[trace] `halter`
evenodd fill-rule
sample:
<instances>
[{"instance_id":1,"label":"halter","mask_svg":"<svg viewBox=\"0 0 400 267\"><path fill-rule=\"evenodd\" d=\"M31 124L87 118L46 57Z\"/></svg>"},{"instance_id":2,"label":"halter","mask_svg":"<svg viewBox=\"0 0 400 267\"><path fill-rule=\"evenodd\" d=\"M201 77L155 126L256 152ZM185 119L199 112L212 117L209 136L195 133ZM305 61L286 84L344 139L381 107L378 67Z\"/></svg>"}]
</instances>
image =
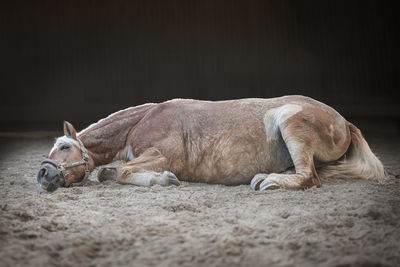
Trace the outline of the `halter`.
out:
<instances>
[{"instance_id":1,"label":"halter","mask_svg":"<svg viewBox=\"0 0 400 267\"><path fill-rule=\"evenodd\" d=\"M90 173L89 166L89 157L86 149L83 144L79 138L77 138L77 140L79 144L80 151L82 156L81 160L76 162L63 164L50 159L46 159L41 162L41 164L47 163L53 166L59 171L59 175L61 176L64 181L64 185L66 185L66 187L71 186L78 186L82 185L86 182L88 178ZM67 183L68 174L66 171L66 169L85 164L85 175L82 181L74 183L68 184Z\"/></svg>"}]
</instances>

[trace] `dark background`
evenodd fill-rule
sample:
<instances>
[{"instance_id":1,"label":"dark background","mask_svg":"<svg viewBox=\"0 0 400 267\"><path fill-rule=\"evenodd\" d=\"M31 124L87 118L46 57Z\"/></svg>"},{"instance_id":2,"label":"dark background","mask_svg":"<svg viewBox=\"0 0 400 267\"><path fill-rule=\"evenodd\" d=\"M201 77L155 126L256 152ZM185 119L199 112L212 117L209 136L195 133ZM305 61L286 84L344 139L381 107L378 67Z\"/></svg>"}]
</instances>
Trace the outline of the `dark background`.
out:
<instances>
[{"instance_id":1,"label":"dark background","mask_svg":"<svg viewBox=\"0 0 400 267\"><path fill-rule=\"evenodd\" d=\"M400 117L399 92L399 67L398 14L393 1L231 1L207 0L192 1L145 0L141 1L16 1L0 3L0 116L1 130L21 128L46 128L59 127L64 119L80 126L84 126L120 109L148 102L158 102L174 98L189 98L217 100L251 97L272 97L290 94L301 94L313 97L334 107L346 117L389 118L398 123Z\"/></svg>"}]
</instances>

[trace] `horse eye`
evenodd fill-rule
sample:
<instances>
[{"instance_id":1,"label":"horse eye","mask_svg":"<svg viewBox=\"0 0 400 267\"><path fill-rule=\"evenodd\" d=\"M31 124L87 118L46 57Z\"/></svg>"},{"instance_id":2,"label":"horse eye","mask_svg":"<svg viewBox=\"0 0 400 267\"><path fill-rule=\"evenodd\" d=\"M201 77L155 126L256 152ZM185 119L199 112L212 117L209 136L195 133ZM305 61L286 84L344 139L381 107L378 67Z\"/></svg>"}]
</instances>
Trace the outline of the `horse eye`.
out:
<instances>
[{"instance_id":1,"label":"horse eye","mask_svg":"<svg viewBox=\"0 0 400 267\"><path fill-rule=\"evenodd\" d=\"M70 147L66 145L62 145L60 148L61 152L62 150L66 150L70 148Z\"/></svg>"}]
</instances>

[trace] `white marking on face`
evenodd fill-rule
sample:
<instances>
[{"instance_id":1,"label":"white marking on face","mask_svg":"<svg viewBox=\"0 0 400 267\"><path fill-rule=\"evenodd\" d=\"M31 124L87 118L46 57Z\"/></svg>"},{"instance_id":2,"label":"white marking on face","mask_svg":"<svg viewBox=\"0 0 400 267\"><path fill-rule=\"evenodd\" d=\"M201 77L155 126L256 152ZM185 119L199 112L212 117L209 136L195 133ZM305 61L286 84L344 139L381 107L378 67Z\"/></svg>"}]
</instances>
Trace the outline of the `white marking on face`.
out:
<instances>
[{"instance_id":1,"label":"white marking on face","mask_svg":"<svg viewBox=\"0 0 400 267\"><path fill-rule=\"evenodd\" d=\"M268 141L276 140L279 138L278 131L279 125L283 123L288 119L302 110L302 107L299 105L291 104L287 104L278 108L271 109L267 111L264 117L264 123L266 132L267 140Z\"/></svg>"},{"instance_id":2,"label":"white marking on face","mask_svg":"<svg viewBox=\"0 0 400 267\"><path fill-rule=\"evenodd\" d=\"M79 147L79 143L75 140L66 136L64 136L57 138L57 139L51 150L49 154L49 157L52 153L52 152L56 150L63 144L75 145Z\"/></svg>"}]
</instances>

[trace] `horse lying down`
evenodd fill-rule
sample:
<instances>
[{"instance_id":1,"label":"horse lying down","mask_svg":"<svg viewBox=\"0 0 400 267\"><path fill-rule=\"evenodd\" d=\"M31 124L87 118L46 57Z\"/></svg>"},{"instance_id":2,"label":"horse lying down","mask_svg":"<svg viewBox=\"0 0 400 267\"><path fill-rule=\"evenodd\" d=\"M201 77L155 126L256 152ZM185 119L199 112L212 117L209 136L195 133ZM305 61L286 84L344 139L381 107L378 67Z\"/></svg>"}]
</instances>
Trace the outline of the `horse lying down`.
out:
<instances>
[{"instance_id":1,"label":"horse lying down","mask_svg":"<svg viewBox=\"0 0 400 267\"><path fill-rule=\"evenodd\" d=\"M37 176L38 182L44 190L52 192L60 186L82 185L95 167L119 160L126 162L114 168L102 168L98 174L99 180L114 179L119 183L142 186L161 185L179 185L179 181L197 182L230 185L249 184L253 190L262 190L281 188L308 188L314 186L321 187L320 178L328 177L347 178L362 178L380 182L384 181L386 177L383 165L371 151L360 130L327 105L304 96L286 96L272 99L246 99L214 102L206 101L177 99L157 104L147 104L119 111L95 123L78 133L70 123L64 122L64 136L57 139L47 159L43 161Z\"/></svg>"}]
</instances>

